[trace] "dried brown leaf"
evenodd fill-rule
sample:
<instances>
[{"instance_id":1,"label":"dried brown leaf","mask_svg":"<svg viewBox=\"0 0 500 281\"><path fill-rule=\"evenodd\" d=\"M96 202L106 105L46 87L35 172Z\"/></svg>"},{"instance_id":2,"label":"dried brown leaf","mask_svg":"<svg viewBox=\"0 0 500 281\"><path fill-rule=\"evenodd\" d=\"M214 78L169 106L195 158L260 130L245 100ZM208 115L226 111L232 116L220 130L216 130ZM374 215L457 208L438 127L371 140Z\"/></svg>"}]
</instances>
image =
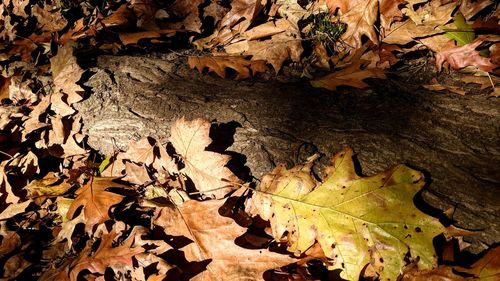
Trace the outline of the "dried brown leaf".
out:
<instances>
[{"instance_id":1,"label":"dried brown leaf","mask_svg":"<svg viewBox=\"0 0 500 281\"><path fill-rule=\"evenodd\" d=\"M55 32L59 31L65 28L68 22L62 15L60 11L57 7L46 4L43 8L38 5L31 6L31 14L36 17L38 22L38 26L42 31Z\"/></svg>"},{"instance_id":2,"label":"dried brown leaf","mask_svg":"<svg viewBox=\"0 0 500 281\"><path fill-rule=\"evenodd\" d=\"M112 187L125 187L124 185L118 184L113 182L113 178L104 178L94 177L82 187L75 192L77 196L71 205L67 213L67 218L72 220L76 212L82 205L85 218L85 230L90 234L94 225L100 224L109 219L110 208L114 205L118 204L122 200L124 196L111 192L107 191L107 188Z\"/></svg>"},{"instance_id":3,"label":"dried brown leaf","mask_svg":"<svg viewBox=\"0 0 500 281\"><path fill-rule=\"evenodd\" d=\"M194 242L182 248L187 260L195 262L208 261L207 269L190 280L202 280L206 281L219 280L223 276L225 280L261 280L264 271L277 268L298 261L286 255L277 254L264 249L246 249L239 246L234 243L235 238L245 233L247 229L240 226L232 219L219 215L218 210L224 202L223 200L212 200L200 202L191 200L176 208L168 207L158 209L153 223L164 228L169 235L186 237Z\"/></svg>"},{"instance_id":4,"label":"dried brown leaf","mask_svg":"<svg viewBox=\"0 0 500 281\"><path fill-rule=\"evenodd\" d=\"M217 198L222 198L233 189L230 187L241 182L226 166L231 157L204 149L213 142L209 136L210 126L210 122L204 119L197 119L190 121L186 121L183 117L172 124L171 131L171 135L170 140L176 151L182 158L185 166L180 172L185 174L193 181L195 188L205 195Z\"/></svg>"},{"instance_id":5,"label":"dried brown leaf","mask_svg":"<svg viewBox=\"0 0 500 281\"><path fill-rule=\"evenodd\" d=\"M281 20L279 24L281 29L286 30L286 32L283 32L273 35L270 39L261 41L259 40L254 40L248 41L248 50L245 51L244 55L251 55L253 60L264 60L272 65L276 73L278 73L283 63L289 59L295 62L300 61L301 55L303 53L302 40L299 32L295 29L285 20Z\"/></svg>"},{"instance_id":6,"label":"dried brown leaf","mask_svg":"<svg viewBox=\"0 0 500 281\"><path fill-rule=\"evenodd\" d=\"M225 78L226 74L226 68L230 68L234 70L238 73L236 79L243 79L251 77L256 74L260 72L265 72L267 68L264 61L260 60L253 60L251 61L246 59L242 56L192 56L188 58L188 63L191 68L196 68L200 73L206 68L216 73L219 77Z\"/></svg>"},{"instance_id":7,"label":"dried brown leaf","mask_svg":"<svg viewBox=\"0 0 500 281\"><path fill-rule=\"evenodd\" d=\"M470 0L462 0L459 9L463 16L468 20L470 19L487 7L495 3L491 0L476 0L478 1Z\"/></svg>"},{"instance_id":8,"label":"dried brown leaf","mask_svg":"<svg viewBox=\"0 0 500 281\"><path fill-rule=\"evenodd\" d=\"M369 85L362 81L367 78L376 78L385 79L386 77L383 70L376 68L368 69L361 69L362 65L367 62L362 60L357 60L347 67L343 69L335 71L323 77L315 79L310 82L313 87L318 87L325 88L331 90L335 90L338 86L345 85L354 87L359 88L365 88L369 86Z\"/></svg>"},{"instance_id":9,"label":"dried brown leaf","mask_svg":"<svg viewBox=\"0 0 500 281\"><path fill-rule=\"evenodd\" d=\"M73 262L69 265L67 269L58 276L55 280L59 280L60 277L63 280L77 280L77 277L81 271L88 270L92 273L99 273L103 274L107 267L126 269L119 271L126 272L127 269L132 269L132 257L146 250L140 246L133 246L135 237L131 235L128 237L118 246L113 246L115 240L120 236L116 229L113 229L109 234L103 234L98 249L92 254L92 245L88 244L87 246Z\"/></svg>"},{"instance_id":10,"label":"dried brown leaf","mask_svg":"<svg viewBox=\"0 0 500 281\"><path fill-rule=\"evenodd\" d=\"M83 98L82 94L85 90L75 83L79 81L84 71L80 67L77 62L76 58L73 54L74 45L73 41L69 41L59 49L57 55L50 59L55 89L55 93L61 91L67 95L67 104L71 105L72 104L81 101ZM61 116L67 116L62 114L61 114Z\"/></svg>"}]
</instances>

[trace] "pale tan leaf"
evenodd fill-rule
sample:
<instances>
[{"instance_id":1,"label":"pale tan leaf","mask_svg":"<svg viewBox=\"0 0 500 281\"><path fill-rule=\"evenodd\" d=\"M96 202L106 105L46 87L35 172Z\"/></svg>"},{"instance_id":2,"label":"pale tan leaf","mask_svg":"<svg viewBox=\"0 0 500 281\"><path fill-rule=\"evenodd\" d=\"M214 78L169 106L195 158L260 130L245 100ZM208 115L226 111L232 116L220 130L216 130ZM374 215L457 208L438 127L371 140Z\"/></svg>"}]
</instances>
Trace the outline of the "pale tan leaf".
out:
<instances>
[{"instance_id":1,"label":"pale tan leaf","mask_svg":"<svg viewBox=\"0 0 500 281\"><path fill-rule=\"evenodd\" d=\"M137 163L143 163L149 165L153 162L155 157L154 153L154 149L156 145L156 141L150 138L143 138L137 141L130 140L128 148L126 152L123 156L124 158Z\"/></svg>"},{"instance_id":2,"label":"pale tan leaf","mask_svg":"<svg viewBox=\"0 0 500 281\"><path fill-rule=\"evenodd\" d=\"M223 200L212 200L200 202L191 200L176 208L168 207L158 209L153 223L164 228L168 235L179 236L185 236L194 242L180 249L185 253L186 259L194 262L209 261L207 269L190 280L216 281L221 279L228 280L262 280L262 275L264 271L277 268L298 261L287 255L283 255L271 252L266 249L246 249L239 246L234 243L235 238L244 234L247 229L240 226L232 219L219 215L218 210L224 202Z\"/></svg>"},{"instance_id":3,"label":"pale tan leaf","mask_svg":"<svg viewBox=\"0 0 500 281\"><path fill-rule=\"evenodd\" d=\"M35 198L43 196L58 196L63 195L67 191L74 185L67 181L57 176L54 172L49 172L44 178L31 181L28 185L24 187L28 194L27 196L30 198Z\"/></svg>"},{"instance_id":4,"label":"pale tan leaf","mask_svg":"<svg viewBox=\"0 0 500 281\"><path fill-rule=\"evenodd\" d=\"M16 203L8 205L0 214L0 221L5 220L11 218L16 215L24 212L28 206L32 201L28 200L21 203Z\"/></svg>"},{"instance_id":5,"label":"pale tan leaf","mask_svg":"<svg viewBox=\"0 0 500 281\"><path fill-rule=\"evenodd\" d=\"M277 74L285 61L289 59L295 62L300 61L301 55L304 51L302 45L302 39L299 32L295 29L285 20L281 20L279 24L286 32L283 32L273 35L270 39L261 41L259 40L253 40L248 42L248 50L243 54L252 56L252 60L264 60L272 65ZM286 28L287 24L289 28Z\"/></svg>"},{"instance_id":6,"label":"pale tan leaf","mask_svg":"<svg viewBox=\"0 0 500 281\"><path fill-rule=\"evenodd\" d=\"M125 165L125 176L122 180L131 183L129 184L141 185L151 181L151 179L147 170L144 164L138 164L131 162L126 162Z\"/></svg>"},{"instance_id":7,"label":"pale tan leaf","mask_svg":"<svg viewBox=\"0 0 500 281\"><path fill-rule=\"evenodd\" d=\"M214 196L219 199L223 197L232 190L231 186L241 181L225 166L231 158L230 156L204 150L212 141L209 136L210 124L207 120L201 119L197 119L190 121L186 121L183 117L172 124L170 140L176 151L182 158L185 166L180 172L185 173L193 182L197 190L208 196Z\"/></svg>"},{"instance_id":8,"label":"pale tan leaf","mask_svg":"<svg viewBox=\"0 0 500 281\"><path fill-rule=\"evenodd\" d=\"M62 227L54 241L54 243L58 243L63 241L66 240L65 249L69 251L72 247L73 243L72 235L74 231L76 226L79 224L85 224L86 220L85 217L84 212L81 212L78 216L70 220L66 218L64 220L61 226Z\"/></svg>"},{"instance_id":9,"label":"pale tan leaf","mask_svg":"<svg viewBox=\"0 0 500 281\"><path fill-rule=\"evenodd\" d=\"M76 58L73 54L75 43L71 41L69 41L59 49L57 55L50 59L53 79L56 93L61 91L67 95L67 103L70 105L80 101L84 98L82 95L84 91L80 85L76 84L80 79L84 71L80 67L77 62ZM61 116L66 116L67 115L61 114Z\"/></svg>"},{"instance_id":10,"label":"pale tan leaf","mask_svg":"<svg viewBox=\"0 0 500 281\"><path fill-rule=\"evenodd\" d=\"M68 115L73 115L76 111L69 105L64 101L66 97L66 95L61 92L56 92L51 95L51 101L50 108L57 114L63 117L70 116Z\"/></svg>"},{"instance_id":11,"label":"pale tan leaf","mask_svg":"<svg viewBox=\"0 0 500 281\"><path fill-rule=\"evenodd\" d=\"M461 88L462 87L447 85L443 85L439 83L434 83L436 84L422 85L425 89L426 89L434 91L448 90L449 91L462 96L466 94L466 91Z\"/></svg>"},{"instance_id":12,"label":"pale tan leaf","mask_svg":"<svg viewBox=\"0 0 500 281\"><path fill-rule=\"evenodd\" d=\"M441 5L440 1L432 1L419 8L415 11L412 5L408 5L407 8L403 8L402 11L404 14L410 17L410 19L418 25L427 25L435 27L448 23L452 18L452 13L455 9L457 7L457 3L454 2L443 5Z\"/></svg>"},{"instance_id":13,"label":"pale tan leaf","mask_svg":"<svg viewBox=\"0 0 500 281\"><path fill-rule=\"evenodd\" d=\"M375 30L375 25L378 15L378 0L369 0L367 1L363 1L351 9L345 14L341 16L340 20L347 24L347 30L341 37L343 41L351 47L357 49L362 46L361 38L363 35L367 36L369 40L376 44L378 43L378 36Z\"/></svg>"},{"instance_id":14,"label":"pale tan leaf","mask_svg":"<svg viewBox=\"0 0 500 281\"><path fill-rule=\"evenodd\" d=\"M43 8L38 5L31 6L31 14L36 17L38 22L38 26L42 31L55 32L59 31L66 27L68 22L62 15L59 9L55 6L48 5L47 2Z\"/></svg>"}]
</instances>

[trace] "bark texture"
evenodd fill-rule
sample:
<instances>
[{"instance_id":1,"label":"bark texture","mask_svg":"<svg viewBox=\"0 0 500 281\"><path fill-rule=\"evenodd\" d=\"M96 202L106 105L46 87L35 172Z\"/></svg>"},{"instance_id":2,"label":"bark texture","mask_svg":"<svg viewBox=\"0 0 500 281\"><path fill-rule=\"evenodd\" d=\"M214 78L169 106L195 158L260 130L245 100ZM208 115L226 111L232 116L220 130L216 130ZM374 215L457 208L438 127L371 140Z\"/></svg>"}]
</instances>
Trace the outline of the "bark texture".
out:
<instances>
[{"instance_id":1,"label":"bark texture","mask_svg":"<svg viewBox=\"0 0 500 281\"><path fill-rule=\"evenodd\" d=\"M394 80L375 81L371 90L347 89L331 92L313 88L303 83L260 82L223 80L186 69L184 61L172 54L160 57L103 56L99 58L86 85L92 88L92 95L78 106L90 145L104 153L109 153L117 148L125 149L130 139L150 135L163 140L168 139L170 123L175 119L184 116L189 119L201 117L218 122L219 126L214 126L215 150L227 148L235 159L233 166L238 167L243 161L251 173L257 180L279 163L293 164L301 161L315 151L326 154L317 166L318 175L334 153L346 146L354 147L364 175L370 175L401 162L427 173L429 184L422 196L425 202L441 210L456 206L454 218L458 226L483 230L478 236L471 238L474 244L471 250L476 252L484 248L478 241L492 245L500 240L499 206L500 158L499 133L499 101L482 95L461 96L426 91L418 86ZM240 166L237 172L244 173Z\"/></svg>"}]
</instances>

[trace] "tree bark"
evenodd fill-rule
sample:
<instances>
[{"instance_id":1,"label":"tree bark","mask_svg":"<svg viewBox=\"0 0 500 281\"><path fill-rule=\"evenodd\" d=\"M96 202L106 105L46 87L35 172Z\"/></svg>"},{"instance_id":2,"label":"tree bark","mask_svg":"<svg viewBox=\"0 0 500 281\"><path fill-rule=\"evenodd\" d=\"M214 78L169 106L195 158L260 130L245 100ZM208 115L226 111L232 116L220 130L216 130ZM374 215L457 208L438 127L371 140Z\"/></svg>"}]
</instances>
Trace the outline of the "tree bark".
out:
<instances>
[{"instance_id":1,"label":"tree bark","mask_svg":"<svg viewBox=\"0 0 500 281\"><path fill-rule=\"evenodd\" d=\"M281 83L276 80L259 82L224 80L187 69L183 60L171 54L160 57L103 56L99 58L86 85L92 88L92 95L77 107L83 119L84 132L88 134L90 145L106 154L116 148L125 149L130 139L151 135L164 142L168 141L170 122L184 115L188 120L201 117L218 122L213 135L216 144L210 149L221 150L227 147L234 159L231 166L243 177L245 172L241 165L243 161L253 176L258 179L279 163L296 164L315 151L325 154L315 168L319 175L331 156L345 146L354 147L364 175L370 175L401 162L426 173L429 184L422 198L431 205L441 210L456 206L455 218L457 226L484 230L473 239L475 252L483 249L477 241L492 245L500 238L498 193L500 180L499 113L498 100L482 95L461 96L427 91L418 86L395 80L372 81L372 88L367 90L345 89L333 92L313 88L305 83Z\"/></svg>"}]
</instances>

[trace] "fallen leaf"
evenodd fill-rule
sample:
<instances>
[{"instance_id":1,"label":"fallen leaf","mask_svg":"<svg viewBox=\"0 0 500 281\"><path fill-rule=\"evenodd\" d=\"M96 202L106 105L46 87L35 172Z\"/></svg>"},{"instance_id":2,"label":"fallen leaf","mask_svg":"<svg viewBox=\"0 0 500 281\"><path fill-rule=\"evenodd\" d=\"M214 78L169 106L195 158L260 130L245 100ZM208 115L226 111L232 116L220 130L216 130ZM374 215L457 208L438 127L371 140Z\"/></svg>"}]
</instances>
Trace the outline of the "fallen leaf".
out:
<instances>
[{"instance_id":1,"label":"fallen leaf","mask_svg":"<svg viewBox=\"0 0 500 281\"><path fill-rule=\"evenodd\" d=\"M57 55L50 59L53 79L56 93L61 91L67 95L67 103L70 105L80 101L84 98L82 95L84 91L82 87L76 84L80 79L84 71L79 67L76 58L73 54L73 51L75 43L71 41L67 41L58 51ZM67 116L62 114L61 114L61 116Z\"/></svg>"},{"instance_id":2,"label":"fallen leaf","mask_svg":"<svg viewBox=\"0 0 500 281\"><path fill-rule=\"evenodd\" d=\"M155 15L158 9L156 2L152 0L130 0L130 7L134 13L137 20L136 22L136 26L147 30L150 29L158 29L154 21Z\"/></svg>"},{"instance_id":3,"label":"fallen leaf","mask_svg":"<svg viewBox=\"0 0 500 281\"><path fill-rule=\"evenodd\" d=\"M241 227L232 219L219 215L218 209L223 205L224 200L211 200L201 202L190 200L177 207L170 207L158 208L153 223L164 228L168 235L188 237L193 242L181 248L188 260L192 262L208 262L207 269L189 280L201 280L205 281L220 280L261 280L264 271L281 267L298 261L290 256L271 252L265 249L245 249L235 244L234 240L246 232L246 228Z\"/></svg>"},{"instance_id":4,"label":"fallen leaf","mask_svg":"<svg viewBox=\"0 0 500 281\"><path fill-rule=\"evenodd\" d=\"M418 281L422 280L431 281L463 281L470 280L453 272L453 267L441 265L435 269L421 270L417 268L419 267L415 267L408 271L404 273L401 279L403 281Z\"/></svg>"},{"instance_id":5,"label":"fallen leaf","mask_svg":"<svg viewBox=\"0 0 500 281\"><path fill-rule=\"evenodd\" d=\"M457 13L454 17L454 19L453 23L458 31L447 30L447 31L444 35L447 37L456 41L458 46L462 46L470 43L474 41L475 35L475 34L471 24L470 26L465 20L465 19L461 13Z\"/></svg>"},{"instance_id":6,"label":"fallen leaf","mask_svg":"<svg viewBox=\"0 0 500 281\"><path fill-rule=\"evenodd\" d=\"M480 280L485 281L494 281L499 280L500 276L500 246L494 246L486 251L486 253L469 268L456 268L457 271L463 272L474 275L476 277Z\"/></svg>"},{"instance_id":7,"label":"fallen leaf","mask_svg":"<svg viewBox=\"0 0 500 281\"><path fill-rule=\"evenodd\" d=\"M254 60L251 61L246 59L242 56L190 56L188 59L188 63L191 68L196 68L200 73L206 68L216 73L219 77L225 78L226 74L226 68L230 68L234 70L238 73L236 79L243 79L251 77L256 74L260 72L265 72L267 68L264 61Z\"/></svg>"},{"instance_id":8,"label":"fallen leaf","mask_svg":"<svg viewBox=\"0 0 500 281\"><path fill-rule=\"evenodd\" d=\"M268 40L254 40L248 41L248 48L244 54L252 56L252 60L256 60L258 61L262 60L266 61L272 65L276 73L278 73L283 63L289 59L295 62L299 61L304 50L302 46L302 39L299 32L290 25L288 25L288 28L285 27L286 32L282 32L274 35ZM286 21L283 20L281 25L285 25Z\"/></svg>"},{"instance_id":9,"label":"fallen leaf","mask_svg":"<svg viewBox=\"0 0 500 281\"><path fill-rule=\"evenodd\" d=\"M452 68L457 70L469 66L473 66L477 67L482 70L489 72L499 66L491 63L490 59L482 56L475 49L484 41L479 38L473 42L460 47L448 46L450 47L439 52L436 55L436 64L438 71L441 71L442 65L445 61L449 63Z\"/></svg>"},{"instance_id":10,"label":"fallen leaf","mask_svg":"<svg viewBox=\"0 0 500 281\"><path fill-rule=\"evenodd\" d=\"M68 23L68 21L64 18L56 5L52 6L47 3L46 2L43 8L38 5L39 4L31 6L31 14L36 17L38 23L38 27L40 27L42 31L55 32L59 31L65 28Z\"/></svg>"},{"instance_id":11,"label":"fallen leaf","mask_svg":"<svg viewBox=\"0 0 500 281\"><path fill-rule=\"evenodd\" d=\"M403 15L399 7L402 4L406 1L402 0L379 0L379 7L380 13L381 27L385 29L389 29L392 23L395 21L401 20L403 17Z\"/></svg>"},{"instance_id":12,"label":"fallen leaf","mask_svg":"<svg viewBox=\"0 0 500 281\"><path fill-rule=\"evenodd\" d=\"M466 94L466 91L461 88L461 87L449 85L443 85L439 83L436 80L436 83L427 85L422 85L424 88L432 91L436 91L447 90L454 93L462 96Z\"/></svg>"},{"instance_id":13,"label":"fallen leaf","mask_svg":"<svg viewBox=\"0 0 500 281\"><path fill-rule=\"evenodd\" d=\"M202 24L199 11L200 11L199 6L205 2L204 0L175 0L168 8L169 13L171 12L174 16L182 20L168 25L168 28L175 29L183 29L196 32L201 34L201 28Z\"/></svg>"},{"instance_id":14,"label":"fallen leaf","mask_svg":"<svg viewBox=\"0 0 500 281\"><path fill-rule=\"evenodd\" d=\"M122 180L135 185L142 185L151 181L151 178L144 164L138 164L131 162L125 162L125 177L122 178Z\"/></svg>"},{"instance_id":15,"label":"fallen leaf","mask_svg":"<svg viewBox=\"0 0 500 281\"><path fill-rule=\"evenodd\" d=\"M317 78L310 81L311 85L314 87L323 88L331 90L335 90L338 86L345 85L354 87L359 88L365 88L369 86L369 85L362 81L367 78L376 78L385 79L386 77L383 70L377 68L367 69L361 69L363 64L368 62L357 58L357 60L353 61L352 64L343 69L337 70L323 77Z\"/></svg>"},{"instance_id":16,"label":"fallen leaf","mask_svg":"<svg viewBox=\"0 0 500 281\"><path fill-rule=\"evenodd\" d=\"M126 186L112 182L114 178L104 178L94 177L85 184L85 185L76 191L77 196L71 205L67 213L67 218L71 220L74 216L76 211L83 205L83 211L85 218L85 230L90 234L93 226L104 222L109 219L110 208L122 201L124 196L105 190L111 187L126 187Z\"/></svg>"},{"instance_id":17,"label":"fallen leaf","mask_svg":"<svg viewBox=\"0 0 500 281\"><path fill-rule=\"evenodd\" d=\"M187 121L183 118L175 121L171 128L171 132L170 141L178 154L182 157L185 167L179 171L184 173L193 181L195 188L205 195L217 198L221 198L231 191L233 186L241 182L226 166L231 157L226 155L204 150L212 141L209 136L210 126L210 122L203 119L196 119L191 121Z\"/></svg>"},{"instance_id":18,"label":"fallen leaf","mask_svg":"<svg viewBox=\"0 0 500 281\"><path fill-rule=\"evenodd\" d=\"M433 268L437 261L432 241L434 237L443 232L444 228L437 219L424 214L413 205L413 197L425 184L423 174L400 164L386 171L370 177L360 177L356 174L352 158L354 152L349 147L333 156L332 164L326 171L327 176L323 182L316 185L311 173L312 159L305 164L288 170L282 165L263 178L259 187L251 200L252 213L270 221L274 239L288 242L288 249L297 256L303 253L317 241L327 256L333 262L331 269L342 269L341 277L351 280L358 279L359 274L366 264L370 264L380 275L381 280L395 280L406 263L406 256L409 251L411 259L419 259L419 267L423 270Z\"/></svg>"},{"instance_id":19,"label":"fallen leaf","mask_svg":"<svg viewBox=\"0 0 500 281\"><path fill-rule=\"evenodd\" d=\"M172 35L179 31L178 30L172 29L164 29L162 30L156 30L144 31L128 33L123 32L119 33L119 37L121 42L125 45L138 44L139 41L143 39L150 39L159 38L163 35Z\"/></svg>"},{"instance_id":20,"label":"fallen leaf","mask_svg":"<svg viewBox=\"0 0 500 281\"><path fill-rule=\"evenodd\" d=\"M32 264L32 263L23 258L23 254L18 254L8 258L3 267L3 275L2 277L9 280L15 280L17 276L21 273L28 267Z\"/></svg>"},{"instance_id":21,"label":"fallen leaf","mask_svg":"<svg viewBox=\"0 0 500 281\"><path fill-rule=\"evenodd\" d=\"M28 198L35 198L43 196L54 197L62 195L66 193L66 192L74 185L59 177L53 172L49 172L44 178L40 179L36 179L30 182L28 185L24 187L28 194Z\"/></svg>"},{"instance_id":22,"label":"fallen leaf","mask_svg":"<svg viewBox=\"0 0 500 281\"><path fill-rule=\"evenodd\" d=\"M375 30L375 25L379 12L378 0L369 0L367 1L362 1L357 5L351 9L345 14L340 17L340 20L347 25L347 29L341 38L343 42L350 46L352 48L359 49L362 45L362 41L361 39L363 35L367 36L370 41L376 44L378 43L378 36Z\"/></svg>"},{"instance_id":23,"label":"fallen leaf","mask_svg":"<svg viewBox=\"0 0 500 281\"><path fill-rule=\"evenodd\" d=\"M18 214L25 212L26 208L33 202L30 200L28 200L21 203L16 203L8 205L0 214L0 221L8 219L13 217Z\"/></svg>"},{"instance_id":24,"label":"fallen leaf","mask_svg":"<svg viewBox=\"0 0 500 281\"><path fill-rule=\"evenodd\" d=\"M63 278L60 280L77 280L77 277L81 271L88 270L92 273L99 273L103 274L107 267L113 268L116 267L122 268L124 273L128 269L132 269L132 257L135 255L145 251L144 247L138 246L133 247L135 236L128 236L119 246L114 246L114 240L119 237L119 233L114 229L108 234L103 234L98 249L92 254L92 246L89 244L69 266L66 270L58 276ZM55 280L59 280L57 277Z\"/></svg>"},{"instance_id":25,"label":"fallen leaf","mask_svg":"<svg viewBox=\"0 0 500 281\"><path fill-rule=\"evenodd\" d=\"M405 8L402 9L402 12L418 25L426 25L436 27L442 25L444 25L451 20L452 14L456 7L457 7L457 3L453 2L441 5L440 1L431 1L415 10L413 9L413 5L409 5ZM419 1L419 3L427 1Z\"/></svg>"},{"instance_id":26,"label":"fallen leaf","mask_svg":"<svg viewBox=\"0 0 500 281\"><path fill-rule=\"evenodd\" d=\"M21 246L21 239L19 235L16 231L10 231L7 225L7 222L3 221L0 221L0 235L2 238L0 242L0 257L4 257L8 254L15 250L17 247Z\"/></svg>"},{"instance_id":27,"label":"fallen leaf","mask_svg":"<svg viewBox=\"0 0 500 281\"><path fill-rule=\"evenodd\" d=\"M460 4L459 9L466 19L469 20L481 11L487 7L495 3L493 2L495 1L487 0L476 0L478 1L470 0L464 0L460 2Z\"/></svg>"}]
</instances>

